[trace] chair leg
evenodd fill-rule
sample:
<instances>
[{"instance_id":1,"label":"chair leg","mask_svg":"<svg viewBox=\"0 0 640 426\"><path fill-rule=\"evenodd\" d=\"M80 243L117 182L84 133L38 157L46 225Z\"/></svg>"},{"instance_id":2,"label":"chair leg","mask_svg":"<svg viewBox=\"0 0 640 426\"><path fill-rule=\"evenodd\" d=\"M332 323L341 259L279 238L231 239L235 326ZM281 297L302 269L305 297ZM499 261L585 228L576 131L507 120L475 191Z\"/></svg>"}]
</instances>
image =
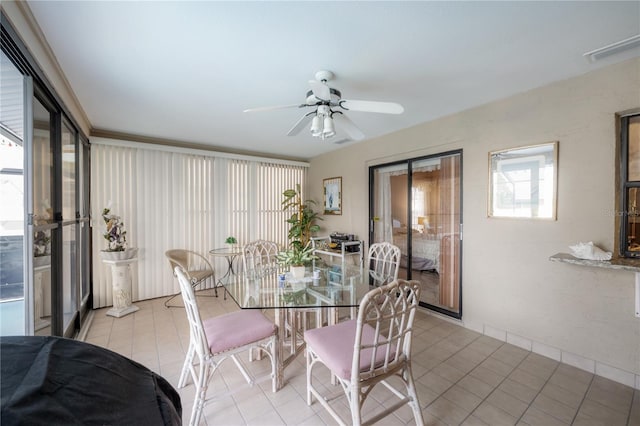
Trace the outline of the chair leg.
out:
<instances>
[{"instance_id":1,"label":"chair leg","mask_svg":"<svg viewBox=\"0 0 640 426\"><path fill-rule=\"evenodd\" d=\"M178 296L182 294L181 293L177 293L169 298L169 299L164 302L164 306L167 308L176 307L183 307L185 306L175 305L169 305L169 302Z\"/></svg>"},{"instance_id":2,"label":"chair leg","mask_svg":"<svg viewBox=\"0 0 640 426\"><path fill-rule=\"evenodd\" d=\"M189 426L197 426L200 422L206 397L210 372L210 364L208 360L202 360L198 366L199 374L197 378L195 398L190 421Z\"/></svg>"},{"instance_id":3,"label":"chair leg","mask_svg":"<svg viewBox=\"0 0 640 426\"><path fill-rule=\"evenodd\" d=\"M307 405L311 407L312 401L312 395L311 391L312 383L312 356L311 352L307 347L306 354L306 369L307 389L306 394L307 400Z\"/></svg>"},{"instance_id":4,"label":"chair leg","mask_svg":"<svg viewBox=\"0 0 640 426\"><path fill-rule=\"evenodd\" d=\"M193 367L193 358L195 353L195 349L190 341L188 350L183 366L178 384L178 388L182 388L186 385L187 375Z\"/></svg>"},{"instance_id":5,"label":"chair leg","mask_svg":"<svg viewBox=\"0 0 640 426\"><path fill-rule=\"evenodd\" d=\"M419 406L419 402L417 393L410 365L408 365L403 373L406 375L407 391L412 400L409 404L413 412L415 420L417 426L424 426L424 420L422 414L421 407Z\"/></svg>"},{"instance_id":6,"label":"chair leg","mask_svg":"<svg viewBox=\"0 0 640 426\"><path fill-rule=\"evenodd\" d=\"M361 425L362 421L361 416L361 408L360 395L359 388L352 382L348 387L348 391L351 395L347 395L349 402L351 412L352 420L352 425ZM344 390L347 391L347 389Z\"/></svg>"}]
</instances>

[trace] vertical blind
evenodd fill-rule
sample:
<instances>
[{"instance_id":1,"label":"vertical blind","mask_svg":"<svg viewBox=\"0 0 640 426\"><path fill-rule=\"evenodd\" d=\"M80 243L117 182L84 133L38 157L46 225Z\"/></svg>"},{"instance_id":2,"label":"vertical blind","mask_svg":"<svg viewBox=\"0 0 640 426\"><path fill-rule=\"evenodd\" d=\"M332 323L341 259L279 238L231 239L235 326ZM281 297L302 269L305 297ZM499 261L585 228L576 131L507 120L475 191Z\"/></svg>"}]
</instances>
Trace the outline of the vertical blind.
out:
<instances>
[{"instance_id":1,"label":"vertical blind","mask_svg":"<svg viewBox=\"0 0 640 426\"><path fill-rule=\"evenodd\" d=\"M308 166L304 163L280 162L274 160L227 156L203 152L159 150L148 144L132 145L93 142L91 160L91 188L93 249L93 306L97 308L112 305L111 277L109 269L101 262L100 251L107 247L103 237L105 229L102 213L103 208L110 204L111 213L121 217L125 227L128 246L138 248L138 262L132 266L132 300L141 300L170 295L180 291L164 253L170 249L188 249L202 254L212 262L217 274L222 275L226 269L226 260L208 256L209 250L223 246L227 236L235 236L240 245L258 239L272 240L284 247L287 242L288 225L285 221L293 213L283 211L281 205L283 191L300 184L301 188L306 188ZM212 280L205 285L214 285Z\"/></svg>"}]
</instances>

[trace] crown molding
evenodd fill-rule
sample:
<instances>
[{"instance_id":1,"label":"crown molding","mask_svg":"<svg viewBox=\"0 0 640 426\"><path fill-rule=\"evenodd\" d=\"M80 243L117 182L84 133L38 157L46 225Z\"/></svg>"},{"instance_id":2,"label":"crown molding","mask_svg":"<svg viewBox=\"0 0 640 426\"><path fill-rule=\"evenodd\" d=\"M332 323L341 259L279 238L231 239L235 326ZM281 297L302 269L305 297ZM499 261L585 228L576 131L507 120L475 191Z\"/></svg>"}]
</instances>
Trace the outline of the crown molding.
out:
<instances>
[{"instance_id":1,"label":"crown molding","mask_svg":"<svg viewBox=\"0 0 640 426\"><path fill-rule=\"evenodd\" d=\"M81 121L84 125L86 133L90 129L91 123L65 74L54 53L30 8L26 1L15 1L6 3L12 3L20 14L35 40L39 45L40 54L36 54L34 47L25 42L25 44L33 57L39 64L41 70L46 74L46 70L51 70L55 75L47 75L47 78L54 88L63 99L72 104L66 108L81 116L73 118ZM50 66L43 68L43 62ZM18 31L24 39L22 31ZM41 58L43 54L46 58Z\"/></svg>"},{"instance_id":2,"label":"crown molding","mask_svg":"<svg viewBox=\"0 0 640 426\"><path fill-rule=\"evenodd\" d=\"M212 153L216 153L227 154L232 156L251 157L252 160L258 159L293 162L301 165L308 166L308 160L303 158L278 156L262 152L242 150L234 150L227 147L223 147L198 143L151 137L97 128L91 128L90 137L99 138L138 143L156 145L191 150L206 151Z\"/></svg>"}]
</instances>

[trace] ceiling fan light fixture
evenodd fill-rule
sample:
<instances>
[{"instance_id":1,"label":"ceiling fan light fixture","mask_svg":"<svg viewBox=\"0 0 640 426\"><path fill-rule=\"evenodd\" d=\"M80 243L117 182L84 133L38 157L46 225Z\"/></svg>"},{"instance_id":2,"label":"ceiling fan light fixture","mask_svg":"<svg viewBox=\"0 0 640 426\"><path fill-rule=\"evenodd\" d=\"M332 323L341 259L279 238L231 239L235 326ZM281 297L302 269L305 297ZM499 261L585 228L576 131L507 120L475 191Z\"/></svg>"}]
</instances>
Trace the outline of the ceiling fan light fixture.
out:
<instances>
[{"instance_id":1,"label":"ceiling fan light fixture","mask_svg":"<svg viewBox=\"0 0 640 426\"><path fill-rule=\"evenodd\" d=\"M322 133L324 138L331 137L335 135L335 129L334 125L333 120L331 117L327 115L324 119L324 124Z\"/></svg>"},{"instance_id":2,"label":"ceiling fan light fixture","mask_svg":"<svg viewBox=\"0 0 640 426\"><path fill-rule=\"evenodd\" d=\"M260 111L288 108L315 108L301 117L288 132L286 136L295 136L311 122L309 130L312 136L325 140L336 135L335 123L332 116L337 113L337 126L349 136L349 140L361 140L366 137L349 118L344 115L343 111L355 111L391 114L400 114L405 110L400 104L389 102L354 100L348 100L342 99L342 93L333 87L329 87L328 82L334 78L334 74L330 71L322 70L315 74L315 79L308 82L311 90L306 91L306 98L303 104L255 108L245 110L245 112Z\"/></svg>"},{"instance_id":3,"label":"ceiling fan light fixture","mask_svg":"<svg viewBox=\"0 0 640 426\"><path fill-rule=\"evenodd\" d=\"M316 136L317 137L321 135L323 130L322 121L321 117L319 115L315 115L312 120L311 128L310 129L312 136Z\"/></svg>"}]
</instances>

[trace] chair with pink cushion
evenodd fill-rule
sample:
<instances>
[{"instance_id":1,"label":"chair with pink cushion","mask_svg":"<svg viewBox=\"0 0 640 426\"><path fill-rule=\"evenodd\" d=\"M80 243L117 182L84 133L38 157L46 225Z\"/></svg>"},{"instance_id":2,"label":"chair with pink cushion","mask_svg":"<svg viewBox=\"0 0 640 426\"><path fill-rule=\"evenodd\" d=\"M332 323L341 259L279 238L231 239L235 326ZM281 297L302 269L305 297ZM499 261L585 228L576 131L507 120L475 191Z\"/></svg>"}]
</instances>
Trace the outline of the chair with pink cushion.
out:
<instances>
[{"instance_id":1,"label":"chair with pink cushion","mask_svg":"<svg viewBox=\"0 0 640 426\"><path fill-rule=\"evenodd\" d=\"M242 310L203 320L201 319L193 289L188 278L180 267L176 267L174 271L179 281L190 328L190 341L189 346L178 384L179 388L185 387L189 374L196 386L195 399L189 424L193 426L199 424L205 402L234 392L233 391L207 399L208 386L216 371L226 359L232 359L250 387L263 380L271 379L273 393L279 389L278 333L275 324L269 320L259 310ZM254 377L246 369L237 354L256 348L268 356L271 364L270 373L260 377Z\"/></svg>"},{"instance_id":2,"label":"chair with pink cushion","mask_svg":"<svg viewBox=\"0 0 640 426\"><path fill-rule=\"evenodd\" d=\"M326 327L307 330L304 335L307 349L307 404L311 406L314 396L340 425L357 425L374 423L406 404L412 408L416 425L423 425L423 420L411 368L411 347L414 316L418 306L420 289L418 281L399 280L373 289L366 294L359 306L358 318ZM347 398L351 413L351 420L344 421L331 404L336 397L324 396L319 392L328 393L323 385L315 387L313 381L318 379L319 372L313 372L313 368L319 364L326 366L339 382ZM394 403L385 403L386 409L363 420L362 406L374 387L381 384L399 399Z\"/></svg>"}]
</instances>

